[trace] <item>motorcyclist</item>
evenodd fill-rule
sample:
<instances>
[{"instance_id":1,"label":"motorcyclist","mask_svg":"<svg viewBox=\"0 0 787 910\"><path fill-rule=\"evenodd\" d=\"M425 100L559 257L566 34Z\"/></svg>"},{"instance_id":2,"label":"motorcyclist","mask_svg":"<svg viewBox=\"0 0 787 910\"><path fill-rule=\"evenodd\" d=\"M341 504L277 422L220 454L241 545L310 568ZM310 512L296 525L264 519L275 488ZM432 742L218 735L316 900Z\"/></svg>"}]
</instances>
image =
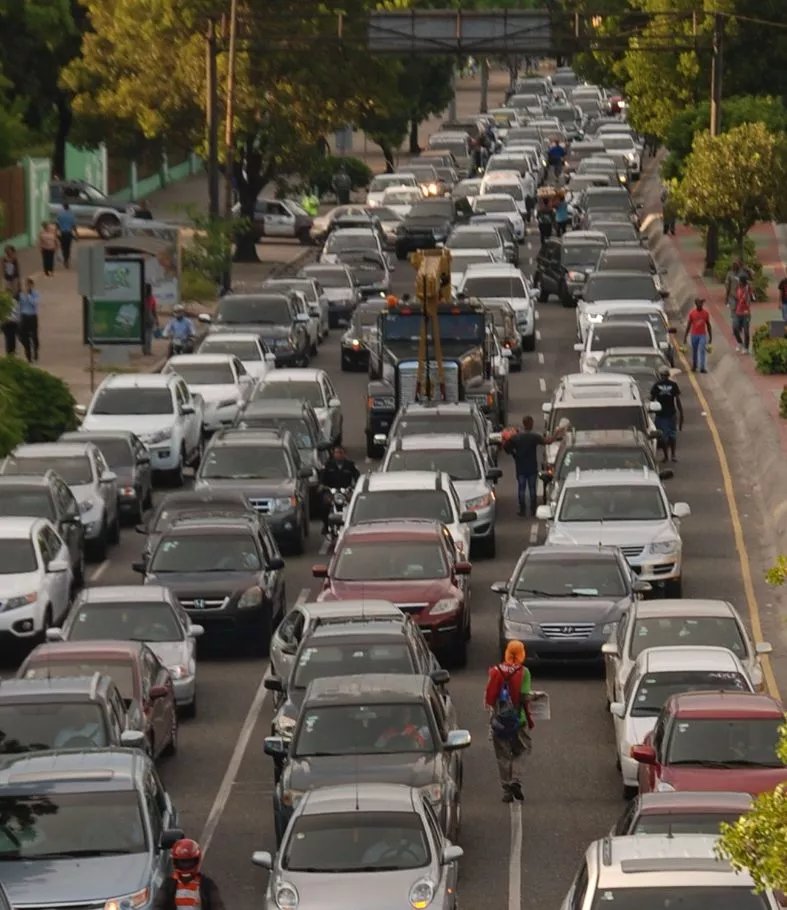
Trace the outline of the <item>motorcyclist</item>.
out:
<instances>
[{"instance_id":1,"label":"motorcyclist","mask_svg":"<svg viewBox=\"0 0 787 910\"><path fill-rule=\"evenodd\" d=\"M163 882L154 899L153 910L224 910L224 904L215 881L201 871L202 853L197 841L183 838L175 842L171 850L172 864L172 876Z\"/></svg>"},{"instance_id":2,"label":"motorcyclist","mask_svg":"<svg viewBox=\"0 0 787 910\"><path fill-rule=\"evenodd\" d=\"M335 445L331 456L320 471L320 484L323 515L323 534L328 533L328 518L330 514L332 499L331 489L348 489L354 486L360 475L359 471L355 463L347 458L344 448L340 445Z\"/></svg>"},{"instance_id":3,"label":"motorcyclist","mask_svg":"<svg viewBox=\"0 0 787 910\"><path fill-rule=\"evenodd\" d=\"M162 333L163 337L170 338L170 357L174 352L174 347L177 342L183 347L185 351L190 352L193 348L197 333L193 322L186 314L185 308L181 303L173 308L173 316L166 325Z\"/></svg>"}]
</instances>

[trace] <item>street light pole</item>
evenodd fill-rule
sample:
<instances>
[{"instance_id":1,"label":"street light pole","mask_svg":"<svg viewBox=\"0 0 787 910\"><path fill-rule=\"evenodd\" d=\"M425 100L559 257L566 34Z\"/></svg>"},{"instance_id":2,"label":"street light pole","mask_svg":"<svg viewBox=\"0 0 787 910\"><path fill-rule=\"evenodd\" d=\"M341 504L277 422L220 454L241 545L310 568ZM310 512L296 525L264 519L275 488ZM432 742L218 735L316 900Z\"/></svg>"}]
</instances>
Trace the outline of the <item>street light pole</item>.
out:
<instances>
[{"instance_id":1,"label":"street light pole","mask_svg":"<svg viewBox=\"0 0 787 910\"><path fill-rule=\"evenodd\" d=\"M711 81L710 136L715 137L721 134L723 56L724 30L724 20L722 15L717 13L714 18L713 45ZM718 258L718 228L716 224L710 224L707 228L705 266L708 271L713 269Z\"/></svg>"},{"instance_id":2,"label":"street light pole","mask_svg":"<svg viewBox=\"0 0 787 910\"><path fill-rule=\"evenodd\" d=\"M219 215L218 124L217 34L215 20L211 19L208 25L206 41L206 114L208 137L208 175L209 209L210 217L216 219Z\"/></svg>"}]
</instances>

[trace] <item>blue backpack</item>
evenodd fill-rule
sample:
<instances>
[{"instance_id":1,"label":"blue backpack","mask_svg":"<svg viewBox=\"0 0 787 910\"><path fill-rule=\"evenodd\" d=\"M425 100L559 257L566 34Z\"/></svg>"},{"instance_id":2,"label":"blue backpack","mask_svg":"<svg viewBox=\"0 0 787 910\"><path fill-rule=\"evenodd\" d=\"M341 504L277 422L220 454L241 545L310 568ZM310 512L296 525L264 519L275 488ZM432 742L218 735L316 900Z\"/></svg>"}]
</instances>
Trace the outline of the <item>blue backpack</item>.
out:
<instances>
[{"instance_id":1,"label":"blue backpack","mask_svg":"<svg viewBox=\"0 0 787 910\"><path fill-rule=\"evenodd\" d=\"M510 690L510 681L517 674L512 674L512 676L505 680L502 685L495 706L491 724L493 736L499 739L512 739L516 737L522 725L519 710L512 701Z\"/></svg>"}]
</instances>

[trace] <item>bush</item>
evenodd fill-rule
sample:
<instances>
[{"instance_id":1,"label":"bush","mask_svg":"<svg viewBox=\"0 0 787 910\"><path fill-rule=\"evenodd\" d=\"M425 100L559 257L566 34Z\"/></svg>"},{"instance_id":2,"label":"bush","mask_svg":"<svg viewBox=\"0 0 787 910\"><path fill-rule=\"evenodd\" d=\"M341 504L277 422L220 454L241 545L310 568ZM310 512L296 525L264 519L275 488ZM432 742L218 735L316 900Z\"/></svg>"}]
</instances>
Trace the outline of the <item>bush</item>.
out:
<instances>
[{"instance_id":1,"label":"bush","mask_svg":"<svg viewBox=\"0 0 787 910\"><path fill-rule=\"evenodd\" d=\"M305 179L307 186L316 188L317 195L321 197L327 193L332 192L333 178L343 163L351 182L352 190L365 189L373 179L373 172L364 162L357 158L347 157L328 156L323 158L316 159L308 175Z\"/></svg>"},{"instance_id":2,"label":"bush","mask_svg":"<svg viewBox=\"0 0 787 910\"><path fill-rule=\"evenodd\" d=\"M784 386L782 392L780 396L779 407L779 412L781 417L787 419L787 386Z\"/></svg>"},{"instance_id":3,"label":"bush","mask_svg":"<svg viewBox=\"0 0 787 910\"><path fill-rule=\"evenodd\" d=\"M197 302L214 302L217 297L217 284L208 276L198 271L190 269L182 270L180 286L181 298L184 303L192 301Z\"/></svg>"},{"instance_id":4,"label":"bush","mask_svg":"<svg viewBox=\"0 0 787 910\"><path fill-rule=\"evenodd\" d=\"M787 338L767 338L760 341L755 352L755 360L758 371L767 375L787 375Z\"/></svg>"},{"instance_id":5,"label":"bush","mask_svg":"<svg viewBox=\"0 0 787 910\"><path fill-rule=\"evenodd\" d=\"M769 327L766 323L757 327L753 333L751 338L752 350L755 355L761 344L769 339Z\"/></svg>"},{"instance_id":6,"label":"bush","mask_svg":"<svg viewBox=\"0 0 787 910\"><path fill-rule=\"evenodd\" d=\"M12 418L18 420L22 427L23 441L29 443L56 441L63 432L76 429L78 425L75 412L76 402L66 384L58 378L15 357L5 357L0 362L0 388L6 390L8 405Z\"/></svg>"},{"instance_id":7,"label":"bush","mask_svg":"<svg viewBox=\"0 0 787 910\"><path fill-rule=\"evenodd\" d=\"M24 424L14 412L15 390L9 383L3 381L0 385L0 458L7 456L15 447L24 441Z\"/></svg>"}]
</instances>

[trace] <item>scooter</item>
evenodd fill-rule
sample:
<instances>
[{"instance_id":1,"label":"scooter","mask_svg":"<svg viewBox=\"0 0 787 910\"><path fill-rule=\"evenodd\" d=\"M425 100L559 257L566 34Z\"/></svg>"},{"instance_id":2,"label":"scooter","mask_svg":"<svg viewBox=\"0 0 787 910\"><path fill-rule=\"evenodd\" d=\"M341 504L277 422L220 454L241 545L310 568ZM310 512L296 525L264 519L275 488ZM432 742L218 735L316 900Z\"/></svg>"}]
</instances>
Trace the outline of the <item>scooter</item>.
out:
<instances>
[{"instance_id":1,"label":"scooter","mask_svg":"<svg viewBox=\"0 0 787 910\"><path fill-rule=\"evenodd\" d=\"M347 488L343 489L331 488L330 491L332 501L328 524L328 539L334 542L338 539L342 527L344 523L345 512L349 504L351 489Z\"/></svg>"},{"instance_id":2,"label":"scooter","mask_svg":"<svg viewBox=\"0 0 787 910\"><path fill-rule=\"evenodd\" d=\"M194 338L172 338L170 344L170 356L174 356L184 354L192 354L194 351Z\"/></svg>"}]
</instances>

